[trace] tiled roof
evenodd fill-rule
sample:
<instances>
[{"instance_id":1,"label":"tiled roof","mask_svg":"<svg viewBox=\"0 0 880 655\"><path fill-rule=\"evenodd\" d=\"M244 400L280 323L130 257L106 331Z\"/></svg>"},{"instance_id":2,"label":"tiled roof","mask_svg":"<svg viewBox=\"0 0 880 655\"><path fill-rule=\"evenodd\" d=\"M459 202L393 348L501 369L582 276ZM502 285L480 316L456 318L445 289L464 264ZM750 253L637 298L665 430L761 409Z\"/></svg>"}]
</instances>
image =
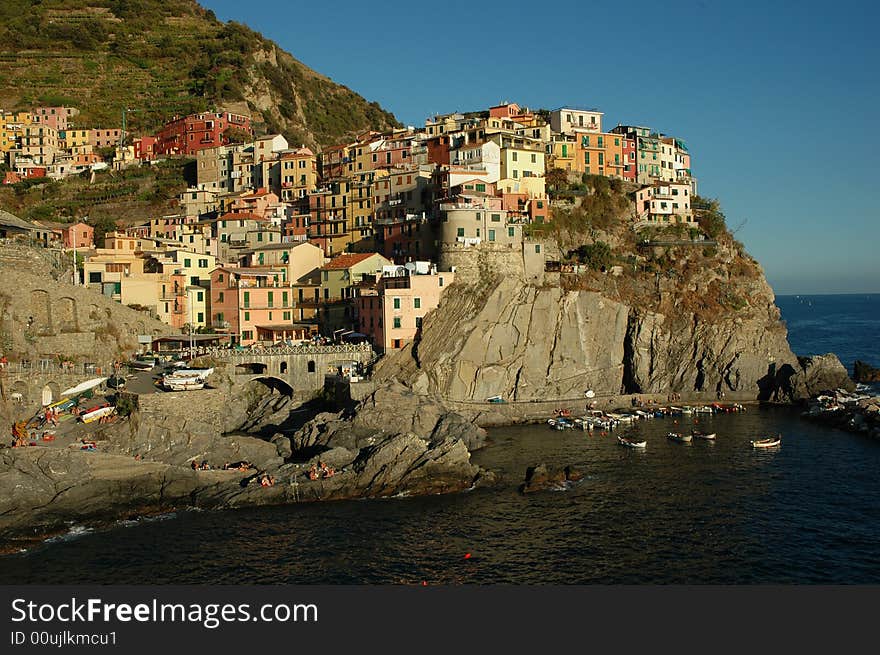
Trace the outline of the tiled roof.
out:
<instances>
[{"instance_id":1,"label":"tiled roof","mask_svg":"<svg viewBox=\"0 0 880 655\"><path fill-rule=\"evenodd\" d=\"M378 253L354 253L350 254L344 254L336 257L323 267L323 270L341 270L350 268L363 261L377 254Z\"/></svg>"}]
</instances>

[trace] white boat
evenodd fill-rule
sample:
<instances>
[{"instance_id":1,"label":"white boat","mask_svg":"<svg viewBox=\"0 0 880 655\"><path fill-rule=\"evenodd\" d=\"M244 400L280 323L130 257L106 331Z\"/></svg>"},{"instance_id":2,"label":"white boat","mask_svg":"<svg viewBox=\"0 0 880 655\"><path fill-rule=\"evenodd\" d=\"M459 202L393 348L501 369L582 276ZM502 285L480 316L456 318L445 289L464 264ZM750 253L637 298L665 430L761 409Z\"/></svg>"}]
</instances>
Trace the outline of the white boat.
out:
<instances>
[{"instance_id":1,"label":"white boat","mask_svg":"<svg viewBox=\"0 0 880 655\"><path fill-rule=\"evenodd\" d=\"M109 406L99 407L79 415L83 423L89 423L98 420L104 416L108 416L115 412L115 407Z\"/></svg>"},{"instance_id":2,"label":"white boat","mask_svg":"<svg viewBox=\"0 0 880 655\"><path fill-rule=\"evenodd\" d=\"M204 388L206 380L213 372L214 368L206 369L181 369L165 376L162 381L162 385L167 389L174 391L180 391L195 390Z\"/></svg>"},{"instance_id":3,"label":"white boat","mask_svg":"<svg viewBox=\"0 0 880 655\"><path fill-rule=\"evenodd\" d=\"M166 379L163 383L170 391L183 391L204 389L205 383L203 380L196 378L189 378L185 379L174 379L170 380Z\"/></svg>"},{"instance_id":4,"label":"white boat","mask_svg":"<svg viewBox=\"0 0 880 655\"><path fill-rule=\"evenodd\" d=\"M694 438L708 440L716 440L716 433L704 433L696 431L692 431L692 435Z\"/></svg>"},{"instance_id":5,"label":"white boat","mask_svg":"<svg viewBox=\"0 0 880 655\"><path fill-rule=\"evenodd\" d=\"M129 366L136 369L141 370L151 370L155 365L155 360L152 358L148 359L137 359L129 361Z\"/></svg>"},{"instance_id":6,"label":"white boat","mask_svg":"<svg viewBox=\"0 0 880 655\"><path fill-rule=\"evenodd\" d=\"M671 432L667 434L668 438L674 441L687 443L692 441L692 436L688 434L684 434Z\"/></svg>"},{"instance_id":7,"label":"white boat","mask_svg":"<svg viewBox=\"0 0 880 655\"><path fill-rule=\"evenodd\" d=\"M638 441L618 436L617 438L620 445L622 445L631 448L643 449L646 448L646 440Z\"/></svg>"},{"instance_id":8,"label":"white boat","mask_svg":"<svg viewBox=\"0 0 880 655\"><path fill-rule=\"evenodd\" d=\"M750 443L753 448L769 448L781 445L781 437L771 437L766 439L752 440Z\"/></svg>"}]
</instances>

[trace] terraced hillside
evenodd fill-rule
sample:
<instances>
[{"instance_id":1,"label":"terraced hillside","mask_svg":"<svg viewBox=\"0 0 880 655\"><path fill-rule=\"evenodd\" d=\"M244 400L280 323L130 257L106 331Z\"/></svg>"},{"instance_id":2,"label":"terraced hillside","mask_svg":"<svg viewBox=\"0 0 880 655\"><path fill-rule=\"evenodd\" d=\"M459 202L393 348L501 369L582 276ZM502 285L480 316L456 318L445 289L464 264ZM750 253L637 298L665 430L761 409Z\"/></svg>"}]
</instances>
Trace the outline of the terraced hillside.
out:
<instances>
[{"instance_id":1,"label":"terraced hillside","mask_svg":"<svg viewBox=\"0 0 880 655\"><path fill-rule=\"evenodd\" d=\"M81 108L76 124L83 127L119 127L123 107L135 110L127 115L131 131L150 132L171 116L218 107L251 114L258 132L283 132L290 142L323 145L340 141L344 136L368 129L382 129L399 124L391 113L305 66L265 37L236 22L224 23L192 0L4 0L0 5L0 107L10 109L44 105L66 105Z\"/></svg>"}]
</instances>

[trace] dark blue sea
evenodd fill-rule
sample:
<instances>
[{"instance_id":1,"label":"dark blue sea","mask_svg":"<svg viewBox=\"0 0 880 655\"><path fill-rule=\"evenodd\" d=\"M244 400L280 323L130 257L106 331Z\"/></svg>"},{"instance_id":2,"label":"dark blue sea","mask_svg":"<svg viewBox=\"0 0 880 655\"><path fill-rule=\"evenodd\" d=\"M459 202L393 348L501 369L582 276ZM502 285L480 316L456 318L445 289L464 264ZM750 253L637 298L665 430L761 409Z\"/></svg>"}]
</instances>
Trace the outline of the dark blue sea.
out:
<instances>
[{"instance_id":1,"label":"dark blue sea","mask_svg":"<svg viewBox=\"0 0 880 655\"><path fill-rule=\"evenodd\" d=\"M478 584L505 583L521 585L593 583L880 583L880 442L804 421L794 408L753 408L742 414L645 420L635 428L649 443L644 452L621 448L612 437L572 431L557 432L540 425L492 430L492 445L473 455L476 462L501 472L503 483L496 488L448 496L329 503L221 512L187 512L120 525L117 529L95 533L76 525L69 536L0 560L0 583L281 583ZM855 358L879 365L880 295L779 297L778 302L789 328L792 347L799 355L836 352L850 369ZM521 495L516 491L527 466L540 462L577 465L588 473L585 480L568 491ZM669 429L685 431L692 426L719 434L716 443L677 444L664 438ZM776 432L784 435L781 448L757 452L748 446L751 439Z\"/></svg>"}]
</instances>

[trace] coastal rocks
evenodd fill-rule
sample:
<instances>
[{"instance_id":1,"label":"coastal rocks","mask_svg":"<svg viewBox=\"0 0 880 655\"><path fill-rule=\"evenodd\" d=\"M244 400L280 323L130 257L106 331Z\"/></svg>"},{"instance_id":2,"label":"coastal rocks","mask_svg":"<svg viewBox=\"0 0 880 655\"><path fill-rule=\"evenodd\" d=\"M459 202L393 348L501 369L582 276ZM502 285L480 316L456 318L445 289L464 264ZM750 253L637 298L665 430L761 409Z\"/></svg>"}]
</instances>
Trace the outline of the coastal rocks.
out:
<instances>
[{"instance_id":1,"label":"coastal rocks","mask_svg":"<svg viewBox=\"0 0 880 655\"><path fill-rule=\"evenodd\" d=\"M564 490L583 478L583 473L574 466L556 467L550 467L542 463L527 469L524 482L520 485L519 490L522 494L551 490Z\"/></svg>"},{"instance_id":2,"label":"coastal rocks","mask_svg":"<svg viewBox=\"0 0 880 655\"><path fill-rule=\"evenodd\" d=\"M353 414L342 412L337 414L327 413L320 414L293 435L291 439L295 451L313 447L329 447L338 446L356 450L370 444L370 440L381 434L393 434L412 433L427 441L461 440L469 451L484 446L486 439L486 432L455 412L449 411L441 402L415 393L404 385L392 381L379 387L358 406Z\"/></svg>"},{"instance_id":3,"label":"coastal rocks","mask_svg":"<svg viewBox=\"0 0 880 655\"><path fill-rule=\"evenodd\" d=\"M454 284L446 291L439 307L426 317L419 343L387 356L374 370L376 381L398 379L431 396L452 401L482 402L497 394L509 401L580 399L588 388L600 396L624 393L715 392L726 391L753 394L756 399L770 399L779 393L780 385L801 371L797 359L790 349L769 287L757 282L747 307L702 320L670 299L660 305L671 307L668 312L650 311L612 299L596 291L570 290L549 286L525 286L516 278L504 278L479 285Z\"/></svg>"},{"instance_id":4,"label":"coastal rocks","mask_svg":"<svg viewBox=\"0 0 880 655\"><path fill-rule=\"evenodd\" d=\"M799 398L813 396L827 390L840 389L851 391L855 390L855 385L849 377L847 370L833 353L798 358L801 370L791 381L793 396Z\"/></svg>"},{"instance_id":5,"label":"coastal rocks","mask_svg":"<svg viewBox=\"0 0 880 655\"><path fill-rule=\"evenodd\" d=\"M858 360L854 361L854 373L853 378L855 382L860 383L880 382L880 368L876 368L865 362Z\"/></svg>"},{"instance_id":6,"label":"coastal rocks","mask_svg":"<svg viewBox=\"0 0 880 655\"><path fill-rule=\"evenodd\" d=\"M292 451L290 439L286 437L281 433L277 433L271 438L270 442L275 445L279 457L286 459L292 455Z\"/></svg>"}]
</instances>

